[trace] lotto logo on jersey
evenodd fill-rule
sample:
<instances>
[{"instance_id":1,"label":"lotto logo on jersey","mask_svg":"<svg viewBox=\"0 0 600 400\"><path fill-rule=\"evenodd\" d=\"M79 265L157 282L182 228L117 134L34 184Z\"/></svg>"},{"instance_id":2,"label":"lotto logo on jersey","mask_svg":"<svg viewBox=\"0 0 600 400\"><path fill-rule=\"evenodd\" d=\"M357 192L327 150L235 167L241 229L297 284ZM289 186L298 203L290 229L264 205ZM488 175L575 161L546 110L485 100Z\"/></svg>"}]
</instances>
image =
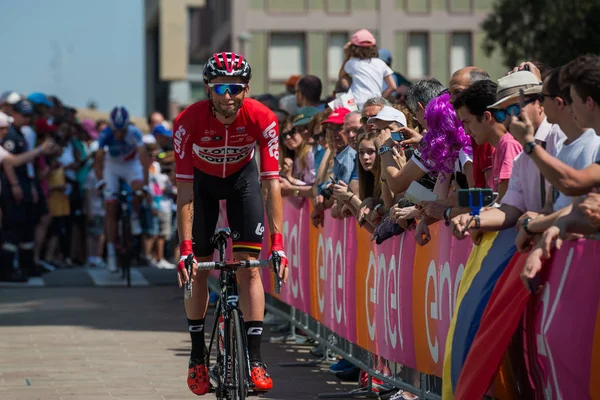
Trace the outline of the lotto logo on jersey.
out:
<instances>
[{"instance_id":1,"label":"lotto logo on jersey","mask_svg":"<svg viewBox=\"0 0 600 400\"><path fill-rule=\"evenodd\" d=\"M186 130L180 125L175 133L174 142L174 149L175 151L178 155L180 159L183 159L185 155L185 144L188 138L187 136L186 138Z\"/></svg>"},{"instance_id":2,"label":"lotto logo on jersey","mask_svg":"<svg viewBox=\"0 0 600 400\"><path fill-rule=\"evenodd\" d=\"M273 121L263 132L263 136L265 139L269 139L268 146L270 156L278 160L279 158L279 145L278 141L277 132L275 128L277 122Z\"/></svg>"}]
</instances>

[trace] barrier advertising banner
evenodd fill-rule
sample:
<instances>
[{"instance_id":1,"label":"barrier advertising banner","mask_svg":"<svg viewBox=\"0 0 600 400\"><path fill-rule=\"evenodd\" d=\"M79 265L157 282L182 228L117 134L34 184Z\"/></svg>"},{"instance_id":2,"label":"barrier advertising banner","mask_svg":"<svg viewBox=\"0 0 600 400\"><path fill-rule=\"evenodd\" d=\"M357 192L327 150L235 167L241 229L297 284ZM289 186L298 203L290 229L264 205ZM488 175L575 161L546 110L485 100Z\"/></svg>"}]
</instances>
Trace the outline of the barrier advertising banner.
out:
<instances>
[{"instance_id":1,"label":"barrier advertising banner","mask_svg":"<svg viewBox=\"0 0 600 400\"><path fill-rule=\"evenodd\" d=\"M323 227L315 228L310 222L311 205L306 201L300 210L285 200L283 233L285 250L290 262L289 284L283 286L280 295L274 295L271 272L266 269L261 270L265 291L316 319L340 336L375 354L426 373L444 377L444 396L450 398L455 391L457 383L468 382L468 377L461 377L461 369L470 362L468 354L472 344L485 347L486 311L501 306L507 294L498 293L497 282L510 282L519 291L516 281L522 261L515 261L514 230L486 234L480 246L474 246L469 239L457 241L443 222L430 226L432 241L423 247L416 245L412 232L389 239L378 247L372 240L369 233L357 225L354 218L334 219L327 213ZM600 290L600 242L581 240L565 244L545 268L549 268L548 278L535 309L535 334L537 338L537 354L545 385L544 390L551 398L587 398L596 396L600 388ZM268 257L269 242L268 225L266 221L262 257ZM506 270L515 267L512 278L501 276ZM226 224L226 219L221 217L220 224Z\"/></svg>"}]
</instances>

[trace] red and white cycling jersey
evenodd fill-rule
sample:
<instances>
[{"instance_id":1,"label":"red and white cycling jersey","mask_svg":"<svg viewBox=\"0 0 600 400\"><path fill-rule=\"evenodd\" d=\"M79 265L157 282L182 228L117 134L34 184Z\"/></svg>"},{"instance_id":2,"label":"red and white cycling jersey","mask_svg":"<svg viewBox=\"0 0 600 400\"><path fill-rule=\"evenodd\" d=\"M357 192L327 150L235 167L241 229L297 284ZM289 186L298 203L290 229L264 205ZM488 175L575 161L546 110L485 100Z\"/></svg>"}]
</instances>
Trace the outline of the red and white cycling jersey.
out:
<instances>
[{"instance_id":1,"label":"red and white cycling jersey","mask_svg":"<svg viewBox=\"0 0 600 400\"><path fill-rule=\"evenodd\" d=\"M207 174L224 178L233 174L253 160L256 141L260 149L260 178L264 180L279 178L279 131L277 118L273 112L264 105L253 99L245 99L234 122L227 126L218 121L213 114L210 100L205 100L192 104L179 114L174 123L174 145L176 165L176 180L184 182L193 182L195 168Z\"/></svg>"}]
</instances>

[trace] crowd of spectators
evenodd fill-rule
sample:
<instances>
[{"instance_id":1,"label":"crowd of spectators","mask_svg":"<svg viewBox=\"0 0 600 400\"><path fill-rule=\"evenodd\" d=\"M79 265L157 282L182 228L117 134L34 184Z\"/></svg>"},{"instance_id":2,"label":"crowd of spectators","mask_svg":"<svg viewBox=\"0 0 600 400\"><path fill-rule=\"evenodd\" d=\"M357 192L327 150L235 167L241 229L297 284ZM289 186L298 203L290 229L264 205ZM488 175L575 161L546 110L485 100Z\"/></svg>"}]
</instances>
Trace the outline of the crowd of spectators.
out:
<instances>
[{"instance_id":1,"label":"crowd of spectators","mask_svg":"<svg viewBox=\"0 0 600 400\"><path fill-rule=\"evenodd\" d=\"M595 238L600 226L600 195L596 189L600 182L600 86L600 56L583 55L563 66L550 67L536 61L525 61L503 76L494 78L477 66L469 66L452 73L446 85L435 79L423 79L411 85L401 82L409 91L401 90L393 72L385 63L376 59L378 53L375 39L367 30L356 32L345 48L345 58L334 93L324 101L320 101L322 88L320 78L310 75L294 78L296 103L290 103L288 92L277 103L270 95L258 97L276 112L280 121L281 181L283 196L297 208L309 201L313 203L312 225L323 226L326 209L333 218L355 218L361 227L371 232L377 244L403 232L414 235L419 246L426 246L431 239L430 225L442 220L458 240L468 238L478 245L483 233L517 228L516 248L529 256L522 273L523 283L532 291L537 290L535 277L563 240L584 237ZM458 190L490 187L496 199L473 218L470 208L458 206ZM331 101L343 94L354 96L356 107L330 108ZM422 201L409 189L416 182L434 196ZM355 367L343 360L331 370L345 373ZM405 391L404 398L414 398ZM378 54L390 55L385 49Z\"/></svg>"},{"instance_id":2,"label":"crowd of spectators","mask_svg":"<svg viewBox=\"0 0 600 400\"><path fill-rule=\"evenodd\" d=\"M79 119L77 109L64 105L59 98L38 92L24 95L8 90L0 96L0 159L2 166L0 202L2 216L0 234L2 238L0 265L0 281L24 282L31 278L56 269L82 266L105 268L105 207L101 191L96 188L98 180L93 169L99 134L109 123L105 120ZM173 170L172 134L168 123L160 113L154 112L148 118L150 133L143 135L144 145L151 159L149 175L150 194L144 202L140 227L134 234L133 262L137 265L147 265L160 268L175 268L171 260L178 247L173 242L173 201L176 193L171 174Z\"/></svg>"}]
</instances>

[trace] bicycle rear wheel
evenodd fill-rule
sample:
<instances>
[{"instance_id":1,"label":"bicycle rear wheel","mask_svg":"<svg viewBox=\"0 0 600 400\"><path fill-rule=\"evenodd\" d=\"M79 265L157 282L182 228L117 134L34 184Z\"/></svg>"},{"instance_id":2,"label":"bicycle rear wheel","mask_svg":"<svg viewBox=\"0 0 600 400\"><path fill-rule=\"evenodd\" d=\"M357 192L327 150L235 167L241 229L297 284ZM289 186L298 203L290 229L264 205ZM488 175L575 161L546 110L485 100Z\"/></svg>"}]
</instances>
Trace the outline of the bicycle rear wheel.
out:
<instances>
[{"instance_id":1,"label":"bicycle rear wheel","mask_svg":"<svg viewBox=\"0 0 600 400\"><path fill-rule=\"evenodd\" d=\"M246 348L245 349L244 331L242 327L242 318L239 310L235 309L231 311L230 324L231 322L230 351L232 352L231 357L230 370L228 371L229 381L233 383L229 391L229 398L232 400L245 400L247 395L248 376L247 371Z\"/></svg>"}]
</instances>

